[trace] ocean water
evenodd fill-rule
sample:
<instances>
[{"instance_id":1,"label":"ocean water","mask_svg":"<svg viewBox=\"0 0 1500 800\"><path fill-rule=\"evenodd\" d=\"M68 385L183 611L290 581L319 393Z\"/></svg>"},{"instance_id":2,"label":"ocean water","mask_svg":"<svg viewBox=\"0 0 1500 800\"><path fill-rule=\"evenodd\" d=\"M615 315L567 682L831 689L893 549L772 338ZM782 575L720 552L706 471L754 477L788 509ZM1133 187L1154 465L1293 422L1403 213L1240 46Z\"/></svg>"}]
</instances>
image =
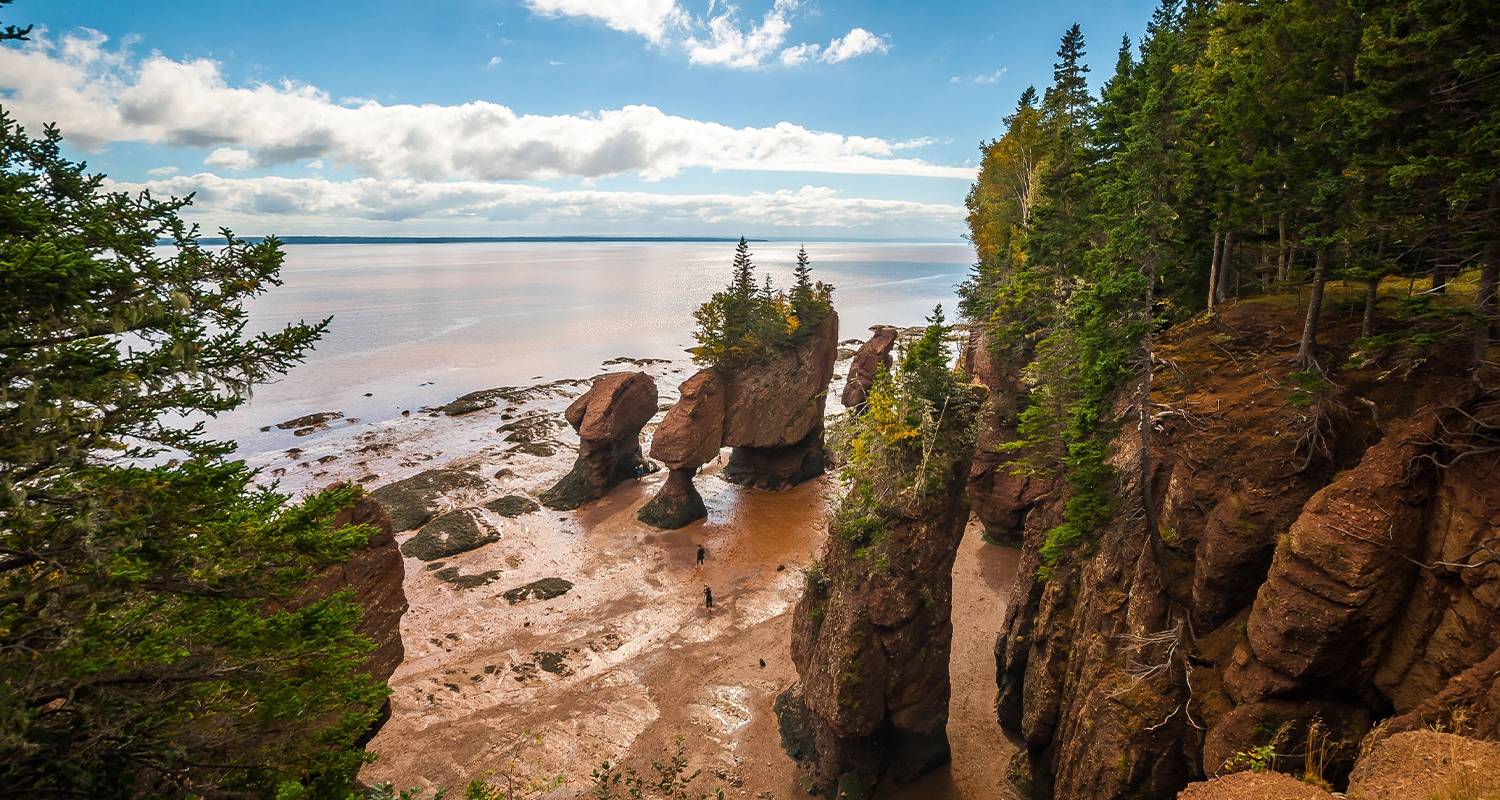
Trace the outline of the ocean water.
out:
<instances>
[{"instance_id":1,"label":"ocean water","mask_svg":"<svg viewBox=\"0 0 1500 800\"><path fill-rule=\"evenodd\" d=\"M729 280L733 243L446 243L442 244L288 245L282 286L251 302L251 330L275 329L288 322L333 316L330 330L305 361L275 383L258 387L247 406L208 422L210 435L240 442L242 451L252 451L286 435L261 433L260 428L315 411L338 411L370 424L479 389L593 375L606 370L601 361L622 356L683 360L692 341L693 310ZM973 258L968 244L814 243L807 245L816 279L833 284L841 339L864 338L871 324L916 325L940 302L952 318L955 292ZM790 284L797 243L753 243L754 261L779 287Z\"/></svg>"}]
</instances>

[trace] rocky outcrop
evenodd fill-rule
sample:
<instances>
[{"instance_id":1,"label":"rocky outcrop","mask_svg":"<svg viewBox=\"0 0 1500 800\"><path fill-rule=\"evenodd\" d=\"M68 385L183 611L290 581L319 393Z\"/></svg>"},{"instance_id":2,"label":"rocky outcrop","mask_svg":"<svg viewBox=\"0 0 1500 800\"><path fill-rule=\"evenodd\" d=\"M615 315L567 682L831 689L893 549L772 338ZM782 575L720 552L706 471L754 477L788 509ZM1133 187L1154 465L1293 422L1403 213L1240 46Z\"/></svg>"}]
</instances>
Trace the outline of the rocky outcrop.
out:
<instances>
[{"instance_id":1,"label":"rocky outcrop","mask_svg":"<svg viewBox=\"0 0 1500 800\"><path fill-rule=\"evenodd\" d=\"M1015 438L1017 418L1026 390L1017 371L1004 355L993 351L982 326L974 326L970 331L959 364L972 380L986 387L989 393L979 415L978 439L968 481L968 492L975 515L981 522L990 541L1019 546L1027 516L1038 503L1051 495L1055 487L1051 478L1019 474L1008 468L1001 446Z\"/></svg>"},{"instance_id":2,"label":"rocky outcrop","mask_svg":"<svg viewBox=\"0 0 1500 800\"><path fill-rule=\"evenodd\" d=\"M580 440L578 456L570 472L539 497L543 504L556 510L572 510L603 496L618 483L638 476L640 470L649 468L640 448L640 431L656 412L657 390L651 377L643 372L618 372L597 377L590 389L571 403L565 413L565 419L578 433Z\"/></svg>"},{"instance_id":3,"label":"rocky outcrop","mask_svg":"<svg viewBox=\"0 0 1500 800\"><path fill-rule=\"evenodd\" d=\"M1443 689L1404 713L1385 721L1369 734L1363 745L1366 749L1381 739L1402 732L1427 729L1458 731L1483 739L1500 740L1500 647L1485 659L1449 680Z\"/></svg>"},{"instance_id":4,"label":"rocky outcrop","mask_svg":"<svg viewBox=\"0 0 1500 800\"><path fill-rule=\"evenodd\" d=\"M373 529L365 546L352 552L347 560L321 569L309 583L299 601L305 603L347 589L353 589L355 601L364 609L355 630L375 644L367 659L366 668L378 681L385 682L405 656L399 625L408 605L403 586L403 562L395 540L393 526L383 506L367 496L360 498L351 506L338 513L333 522L334 526L367 525Z\"/></svg>"},{"instance_id":5,"label":"rocky outcrop","mask_svg":"<svg viewBox=\"0 0 1500 800\"><path fill-rule=\"evenodd\" d=\"M841 400L843 406L858 412L864 410L870 390L878 373L892 366L892 354L899 332L898 328L891 326L878 326L872 329L872 335L853 355Z\"/></svg>"},{"instance_id":6,"label":"rocky outcrop","mask_svg":"<svg viewBox=\"0 0 1500 800\"><path fill-rule=\"evenodd\" d=\"M1330 750L1322 775L1338 786L1350 772L1359 740L1385 719L1446 719L1437 698L1484 710L1496 674L1481 667L1500 644L1500 560L1488 561L1500 539L1500 404L1470 386L1461 348L1433 348L1398 372L1386 366L1350 367L1309 389L1285 356L1281 331L1296 329L1295 308L1276 297L1225 305L1217 320L1199 319L1158 339L1148 451L1143 452L1131 396L1122 391L1113 413L1129 433L1115 438L1107 458L1121 480L1115 518L1050 564L1040 557L1049 530L1063 519L1068 487L1033 495L970 475L976 510L988 525L1021 523L1024 552L997 648L998 718L1024 742L1036 799L1169 798L1191 781L1215 774L1232 755L1285 738L1298 750L1313 730ZM1358 333L1358 318L1334 318L1322 332L1335 364ZM1149 497L1156 527L1148 529L1141 496Z\"/></svg>"},{"instance_id":7,"label":"rocky outcrop","mask_svg":"<svg viewBox=\"0 0 1500 800\"><path fill-rule=\"evenodd\" d=\"M723 446L735 448L724 477L741 485L770 490L786 488L821 474L824 470L823 425L824 404L834 367L837 344L837 314L831 311L822 324L796 345L763 361L705 369L688 378L680 387L680 397L654 432L650 454L672 471L659 494L637 513L642 522L660 527L681 527L707 513L691 479L701 465L717 457Z\"/></svg>"},{"instance_id":8,"label":"rocky outcrop","mask_svg":"<svg viewBox=\"0 0 1500 800\"><path fill-rule=\"evenodd\" d=\"M962 485L969 466L967 453L954 461L945 488L913 517L881 514L878 522L864 511L856 522L835 517L820 560L808 571L806 588L794 612L791 652L800 679L775 702L785 748L805 768L812 792L848 798L868 797L881 782L904 784L948 760L949 659L952 634L951 612L953 563L969 516Z\"/></svg>"},{"instance_id":9,"label":"rocky outcrop","mask_svg":"<svg viewBox=\"0 0 1500 800\"><path fill-rule=\"evenodd\" d=\"M1500 795L1500 744L1431 730L1396 734L1360 756L1350 776L1348 792L1337 796L1318 786L1277 771L1244 771L1187 786L1178 796L1178 800L1335 800L1336 796L1354 800L1479 800ZM1271 765L1279 771L1285 767L1279 761Z\"/></svg>"}]
</instances>

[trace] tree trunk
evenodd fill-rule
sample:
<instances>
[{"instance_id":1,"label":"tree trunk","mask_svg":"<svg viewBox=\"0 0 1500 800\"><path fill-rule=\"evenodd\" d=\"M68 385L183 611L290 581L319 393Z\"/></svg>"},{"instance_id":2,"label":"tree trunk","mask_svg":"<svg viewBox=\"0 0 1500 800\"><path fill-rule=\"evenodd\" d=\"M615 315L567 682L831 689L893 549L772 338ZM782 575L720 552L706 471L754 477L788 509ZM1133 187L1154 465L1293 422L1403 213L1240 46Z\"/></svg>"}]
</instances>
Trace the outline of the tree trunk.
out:
<instances>
[{"instance_id":1,"label":"tree trunk","mask_svg":"<svg viewBox=\"0 0 1500 800\"><path fill-rule=\"evenodd\" d=\"M1290 245L1287 236L1287 216L1285 211L1278 216L1278 255L1276 279L1279 283L1288 280L1291 260Z\"/></svg>"},{"instance_id":2,"label":"tree trunk","mask_svg":"<svg viewBox=\"0 0 1500 800\"><path fill-rule=\"evenodd\" d=\"M1480 273L1475 302L1476 325L1473 358L1474 374L1477 378L1487 349L1492 339L1495 323L1497 282L1500 282L1500 237L1492 227L1487 233L1488 239L1484 245ZM1500 179L1492 183L1489 193L1490 213L1500 212Z\"/></svg>"},{"instance_id":3,"label":"tree trunk","mask_svg":"<svg viewBox=\"0 0 1500 800\"><path fill-rule=\"evenodd\" d=\"M1215 231L1213 240L1211 262L1207 294L1207 309L1211 315L1216 312L1216 296L1219 271L1220 249L1220 234Z\"/></svg>"},{"instance_id":4,"label":"tree trunk","mask_svg":"<svg viewBox=\"0 0 1500 800\"><path fill-rule=\"evenodd\" d=\"M1217 303L1223 303L1229 296L1228 290L1229 284L1237 278L1233 267L1232 256L1233 232L1224 234L1222 252L1219 258L1217 293L1216 299Z\"/></svg>"},{"instance_id":5,"label":"tree trunk","mask_svg":"<svg viewBox=\"0 0 1500 800\"><path fill-rule=\"evenodd\" d=\"M1367 338L1372 335L1374 314L1378 298L1378 290L1381 279L1380 275L1367 279L1366 295L1361 327L1361 338Z\"/></svg>"},{"instance_id":6,"label":"tree trunk","mask_svg":"<svg viewBox=\"0 0 1500 800\"><path fill-rule=\"evenodd\" d=\"M1361 338L1367 338L1372 335L1374 314L1378 301L1378 292L1379 286L1384 276L1384 262L1383 258L1386 242L1386 232L1382 230L1377 246L1377 251L1375 255L1375 265L1376 273L1367 279L1367 288L1361 328Z\"/></svg>"},{"instance_id":7,"label":"tree trunk","mask_svg":"<svg viewBox=\"0 0 1500 800\"><path fill-rule=\"evenodd\" d=\"M1154 311L1154 286L1156 278L1155 255L1150 255L1147 260L1146 269L1147 284L1144 309L1145 321L1143 340L1143 364L1137 401L1138 409L1138 431L1140 452L1138 466L1138 479L1142 505L1148 529L1148 536L1152 537L1153 548L1159 550L1160 545L1158 541L1160 534L1153 502L1150 453L1152 422L1150 410L1150 398L1154 367L1153 345Z\"/></svg>"},{"instance_id":8,"label":"tree trunk","mask_svg":"<svg viewBox=\"0 0 1500 800\"><path fill-rule=\"evenodd\" d=\"M1315 350L1317 332L1327 273L1327 245L1320 245L1315 252L1315 265L1310 298L1296 362L1300 369L1315 369L1317 365Z\"/></svg>"},{"instance_id":9,"label":"tree trunk","mask_svg":"<svg viewBox=\"0 0 1500 800\"><path fill-rule=\"evenodd\" d=\"M1433 262L1431 281L1430 292L1436 294L1446 294L1446 287L1448 280L1447 266L1442 264L1435 258Z\"/></svg>"}]
</instances>

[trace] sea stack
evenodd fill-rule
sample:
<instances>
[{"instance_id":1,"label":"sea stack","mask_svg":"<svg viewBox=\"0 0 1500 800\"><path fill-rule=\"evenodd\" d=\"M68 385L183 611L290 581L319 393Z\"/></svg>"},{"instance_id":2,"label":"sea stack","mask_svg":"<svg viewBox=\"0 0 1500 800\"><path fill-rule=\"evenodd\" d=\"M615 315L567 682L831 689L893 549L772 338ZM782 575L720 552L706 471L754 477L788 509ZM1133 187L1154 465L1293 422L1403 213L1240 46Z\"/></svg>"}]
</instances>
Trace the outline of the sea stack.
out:
<instances>
[{"instance_id":1,"label":"sea stack","mask_svg":"<svg viewBox=\"0 0 1500 800\"><path fill-rule=\"evenodd\" d=\"M892 365L892 354L899 331L897 327L883 325L872 328L872 335L859 349L852 358L841 400L843 406L856 413L861 413L865 407L870 389L877 375L883 370L889 370Z\"/></svg>"},{"instance_id":2,"label":"sea stack","mask_svg":"<svg viewBox=\"0 0 1500 800\"><path fill-rule=\"evenodd\" d=\"M690 482L698 467L716 457L725 445L734 448L724 476L736 484L770 490L785 489L824 472L823 413L836 358L838 326L837 314L830 310L815 331L790 348L753 363L705 368L682 383L679 401L670 409L653 437L650 454L673 471L659 493L637 514L642 521L659 528L678 528L706 515L702 500Z\"/></svg>"},{"instance_id":3,"label":"sea stack","mask_svg":"<svg viewBox=\"0 0 1500 800\"><path fill-rule=\"evenodd\" d=\"M644 372L608 373L597 378L589 390L575 400L565 411L565 419L578 432L580 439L578 456L571 471L555 485L541 495L542 504L557 510L572 510L603 496L614 486L653 467L644 458L640 445L640 431L656 412L658 394L653 379Z\"/></svg>"}]
</instances>

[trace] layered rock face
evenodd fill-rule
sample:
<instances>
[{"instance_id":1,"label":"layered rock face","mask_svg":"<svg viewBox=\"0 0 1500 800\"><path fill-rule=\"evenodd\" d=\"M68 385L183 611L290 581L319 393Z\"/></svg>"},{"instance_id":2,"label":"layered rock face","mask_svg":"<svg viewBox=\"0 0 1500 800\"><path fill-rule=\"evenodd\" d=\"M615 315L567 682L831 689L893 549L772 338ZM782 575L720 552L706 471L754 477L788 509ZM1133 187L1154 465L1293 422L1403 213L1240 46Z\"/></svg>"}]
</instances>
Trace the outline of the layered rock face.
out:
<instances>
[{"instance_id":1,"label":"layered rock face","mask_svg":"<svg viewBox=\"0 0 1500 800\"><path fill-rule=\"evenodd\" d=\"M980 413L978 441L968 480L970 496L975 516L979 519L990 541L1019 546L1027 516L1040 500L1051 495L1055 482L1048 478L1018 475L1003 466L1005 459L1000 450L1002 444L1015 438L1017 418L1025 391L1018 372L1004 355L994 352L982 326L975 325L971 330L959 363L972 380L986 387L989 393Z\"/></svg>"},{"instance_id":2,"label":"layered rock face","mask_svg":"<svg viewBox=\"0 0 1500 800\"><path fill-rule=\"evenodd\" d=\"M565 412L565 419L578 432L580 439L578 456L571 471L554 486L541 495L541 502L551 508L561 510L575 509L606 494L610 488L625 480L636 477L641 468L650 468L640 448L640 431L656 412L658 395L654 382L645 372L622 372L603 375L596 379L590 389L571 403Z\"/></svg>"},{"instance_id":3,"label":"layered rock face","mask_svg":"<svg viewBox=\"0 0 1500 800\"><path fill-rule=\"evenodd\" d=\"M843 406L858 412L863 411L871 388L878 373L882 370L889 370L892 365L892 353L900 330L892 326L881 326L874 329L871 336L856 352L851 361L841 401Z\"/></svg>"},{"instance_id":4,"label":"layered rock face","mask_svg":"<svg viewBox=\"0 0 1500 800\"><path fill-rule=\"evenodd\" d=\"M919 517L885 522L876 544L858 542L835 522L819 563L809 570L806 587L794 613L791 651L800 679L775 701L785 750L803 765L814 793L848 798L867 797L880 782L907 783L950 758L947 730L950 689L949 670L951 639L952 567L969 516L962 485L969 466L967 455L955 462L943 495L928 502Z\"/></svg>"},{"instance_id":5,"label":"layered rock face","mask_svg":"<svg viewBox=\"0 0 1500 800\"><path fill-rule=\"evenodd\" d=\"M1376 366L1342 371L1333 389L1301 390L1283 351L1280 330L1295 330L1295 311L1270 299L1226 306L1219 322L1200 322L1169 333L1158 345L1147 474L1158 537L1152 537L1140 508L1141 440L1133 428L1115 440L1109 460L1125 481L1114 521L1055 565L1043 565L1040 553L1048 529L1062 520L1065 490L1042 496L1024 513L1023 558L997 647L999 720L1024 740L1036 797L1075 800L1171 797L1190 781L1218 773L1230 755L1278 741L1289 754L1276 768L1300 770L1310 737L1329 748L1324 777L1338 785L1349 774L1360 739L1381 719L1411 728L1424 719L1452 721L1452 702L1493 730L1498 667L1488 665L1500 642L1500 559L1492 559L1500 534L1500 403L1469 385L1462 352L1434 351L1400 372ZM1325 329L1329 363L1344 363L1344 344L1357 337L1357 319L1339 318ZM1014 492L974 500L1013 507ZM1133 420L1136 412L1122 395L1116 418ZM971 493L996 484L970 481Z\"/></svg>"},{"instance_id":6,"label":"layered rock face","mask_svg":"<svg viewBox=\"0 0 1500 800\"><path fill-rule=\"evenodd\" d=\"M786 488L821 474L824 470L823 427L824 403L836 360L838 316L832 311L818 329L797 345L766 360L740 366L703 369L680 386L680 398L654 432L650 455L672 470L661 491L637 514L642 521L660 528L678 528L706 515L701 498L690 482L698 467L716 457L723 446L734 447L725 475L729 480L747 486L771 490Z\"/></svg>"}]
</instances>

